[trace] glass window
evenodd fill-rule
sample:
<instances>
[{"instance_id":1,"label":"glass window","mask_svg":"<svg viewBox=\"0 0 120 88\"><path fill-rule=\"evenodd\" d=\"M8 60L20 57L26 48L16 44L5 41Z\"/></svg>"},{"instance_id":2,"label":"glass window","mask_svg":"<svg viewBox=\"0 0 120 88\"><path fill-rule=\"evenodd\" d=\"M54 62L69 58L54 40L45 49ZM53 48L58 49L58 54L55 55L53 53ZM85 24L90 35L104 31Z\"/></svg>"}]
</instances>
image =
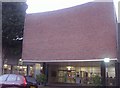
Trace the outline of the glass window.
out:
<instances>
[{"instance_id":1,"label":"glass window","mask_svg":"<svg viewBox=\"0 0 120 88\"><path fill-rule=\"evenodd\" d=\"M7 79L7 81L16 81L17 77L17 75L9 75Z\"/></svg>"},{"instance_id":2,"label":"glass window","mask_svg":"<svg viewBox=\"0 0 120 88\"><path fill-rule=\"evenodd\" d=\"M18 75L17 80L17 81L21 80L21 79Z\"/></svg>"},{"instance_id":3,"label":"glass window","mask_svg":"<svg viewBox=\"0 0 120 88\"><path fill-rule=\"evenodd\" d=\"M8 74L0 76L0 82L5 81L6 81L6 80L8 76Z\"/></svg>"},{"instance_id":4,"label":"glass window","mask_svg":"<svg viewBox=\"0 0 120 88\"><path fill-rule=\"evenodd\" d=\"M27 82L36 83L36 82L35 78L31 77L26 77Z\"/></svg>"}]
</instances>

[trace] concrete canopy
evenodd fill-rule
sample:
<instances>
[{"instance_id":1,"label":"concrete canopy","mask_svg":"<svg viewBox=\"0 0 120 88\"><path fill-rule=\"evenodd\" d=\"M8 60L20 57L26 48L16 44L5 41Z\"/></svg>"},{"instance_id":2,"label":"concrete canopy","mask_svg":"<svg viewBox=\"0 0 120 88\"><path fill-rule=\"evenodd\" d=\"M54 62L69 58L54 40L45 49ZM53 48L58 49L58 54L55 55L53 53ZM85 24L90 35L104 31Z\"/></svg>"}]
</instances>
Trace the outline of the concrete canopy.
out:
<instances>
[{"instance_id":1,"label":"concrete canopy","mask_svg":"<svg viewBox=\"0 0 120 88\"><path fill-rule=\"evenodd\" d=\"M116 53L117 53L116 24L116 18L113 3L111 2L93 2L82 5L80 5L73 7L56 11L41 13L27 14L26 17L23 46L23 55L22 57L25 62L48 62L77 61L82 61L97 60L101 60L106 57L108 57L112 59L114 59L117 57Z\"/></svg>"}]
</instances>

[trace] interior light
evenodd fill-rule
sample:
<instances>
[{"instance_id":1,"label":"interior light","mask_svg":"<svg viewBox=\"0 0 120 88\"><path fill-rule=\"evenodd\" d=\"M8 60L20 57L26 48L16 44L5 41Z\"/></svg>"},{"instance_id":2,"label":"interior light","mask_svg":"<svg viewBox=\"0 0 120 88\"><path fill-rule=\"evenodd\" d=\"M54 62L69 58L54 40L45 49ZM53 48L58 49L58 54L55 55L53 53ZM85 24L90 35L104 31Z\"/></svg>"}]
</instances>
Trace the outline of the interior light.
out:
<instances>
[{"instance_id":1,"label":"interior light","mask_svg":"<svg viewBox=\"0 0 120 88\"><path fill-rule=\"evenodd\" d=\"M40 67L41 71L43 68L44 67Z\"/></svg>"},{"instance_id":2,"label":"interior light","mask_svg":"<svg viewBox=\"0 0 120 88\"><path fill-rule=\"evenodd\" d=\"M6 64L4 64L4 68L7 68L9 66Z\"/></svg>"},{"instance_id":3,"label":"interior light","mask_svg":"<svg viewBox=\"0 0 120 88\"><path fill-rule=\"evenodd\" d=\"M72 67L71 66L67 66L67 69L70 70L71 70Z\"/></svg>"},{"instance_id":4,"label":"interior light","mask_svg":"<svg viewBox=\"0 0 120 88\"><path fill-rule=\"evenodd\" d=\"M22 69L24 67L21 66L18 68Z\"/></svg>"},{"instance_id":5,"label":"interior light","mask_svg":"<svg viewBox=\"0 0 120 88\"><path fill-rule=\"evenodd\" d=\"M22 67L25 69L27 69L27 67L25 66Z\"/></svg>"}]
</instances>

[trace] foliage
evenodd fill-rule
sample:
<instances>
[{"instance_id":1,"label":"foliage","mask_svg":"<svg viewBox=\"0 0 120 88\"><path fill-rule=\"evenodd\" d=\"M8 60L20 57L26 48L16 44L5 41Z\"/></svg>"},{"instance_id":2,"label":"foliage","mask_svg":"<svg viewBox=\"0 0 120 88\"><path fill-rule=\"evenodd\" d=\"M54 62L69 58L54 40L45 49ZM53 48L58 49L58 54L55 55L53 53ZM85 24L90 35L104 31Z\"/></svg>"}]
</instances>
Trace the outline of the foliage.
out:
<instances>
[{"instance_id":1,"label":"foliage","mask_svg":"<svg viewBox=\"0 0 120 88\"><path fill-rule=\"evenodd\" d=\"M45 84L47 79L45 74L38 74L40 75L36 75L36 79L39 83L44 84Z\"/></svg>"},{"instance_id":2,"label":"foliage","mask_svg":"<svg viewBox=\"0 0 120 88\"><path fill-rule=\"evenodd\" d=\"M21 58L22 46L22 39L20 41L19 38L24 38L23 37L24 23L24 21L26 12L27 6L25 2L2 2L2 47L4 55L3 59L4 58L8 58L6 57L18 55L18 58ZM8 53L8 48L9 50L10 53Z\"/></svg>"},{"instance_id":3,"label":"foliage","mask_svg":"<svg viewBox=\"0 0 120 88\"><path fill-rule=\"evenodd\" d=\"M2 5L2 24L3 34L2 32L3 43L10 44L14 44L12 43L17 42L17 38L22 38L23 36L24 23L25 15L26 11L25 13L27 7L25 3L23 2L3 2Z\"/></svg>"},{"instance_id":4,"label":"foliage","mask_svg":"<svg viewBox=\"0 0 120 88\"><path fill-rule=\"evenodd\" d=\"M96 75L93 77L93 84L96 86L100 86L101 84L101 80L100 76Z\"/></svg>"}]
</instances>

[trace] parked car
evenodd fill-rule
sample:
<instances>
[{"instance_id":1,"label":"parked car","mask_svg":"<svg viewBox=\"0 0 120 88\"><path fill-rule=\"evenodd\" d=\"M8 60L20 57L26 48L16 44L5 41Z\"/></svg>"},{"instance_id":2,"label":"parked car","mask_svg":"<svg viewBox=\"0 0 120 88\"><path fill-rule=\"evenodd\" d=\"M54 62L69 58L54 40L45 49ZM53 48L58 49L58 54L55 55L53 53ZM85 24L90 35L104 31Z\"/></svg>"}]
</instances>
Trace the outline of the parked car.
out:
<instances>
[{"instance_id":1,"label":"parked car","mask_svg":"<svg viewBox=\"0 0 120 88\"><path fill-rule=\"evenodd\" d=\"M5 75L1 75L0 78L0 88L38 88L37 83L35 79L35 78L29 76L25 76L14 74L3 74Z\"/></svg>"}]
</instances>

